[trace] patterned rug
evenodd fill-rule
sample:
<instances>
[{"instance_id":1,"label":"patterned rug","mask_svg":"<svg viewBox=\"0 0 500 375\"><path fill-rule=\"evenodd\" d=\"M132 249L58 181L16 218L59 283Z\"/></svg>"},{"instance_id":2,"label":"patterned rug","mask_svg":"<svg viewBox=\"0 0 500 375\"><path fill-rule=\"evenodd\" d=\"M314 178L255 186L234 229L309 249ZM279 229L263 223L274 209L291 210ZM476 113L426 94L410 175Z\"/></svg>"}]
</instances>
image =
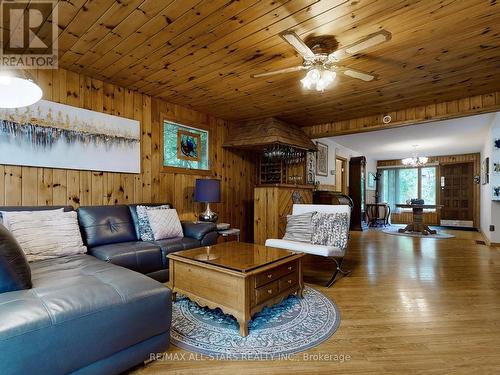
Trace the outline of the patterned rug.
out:
<instances>
[{"instance_id":1,"label":"patterned rug","mask_svg":"<svg viewBox=\"0 0 500 375\"><path fill-rule=\"evenodd\" d=\"M439 231L435 234L424 235L419 233L400 233L398 232L399 228L393 228L389 229L383 230L383 233L400 236L414 237L423 238L428 238L443 239L454 238L455 236L450 234L444 233L438 230Z\"/></svg>"},{"instance_id":2,"label":"patterned rug","mask_svg":"<svg viewBox=\"0 0 500 375\"><path fill-rule=\"evenodd\" d=\"M316 346L330 337L338 328L340 324L340 313L334 302L321 293L311 288L305 287L303 300L293 295L281 303L270 308L266 308L254 316L249 325L249 334L246 338L239 335L239 326L236 320L232 316L224 314L220 309L213 310L199 306L185 297L178 295L177 301L173 306L171 341L174 345L192 352L213 356L217 358L240 359L256 358L263 359L273 359L285 354L291 354L301 352Z\"/></svg>"}]
</instances>

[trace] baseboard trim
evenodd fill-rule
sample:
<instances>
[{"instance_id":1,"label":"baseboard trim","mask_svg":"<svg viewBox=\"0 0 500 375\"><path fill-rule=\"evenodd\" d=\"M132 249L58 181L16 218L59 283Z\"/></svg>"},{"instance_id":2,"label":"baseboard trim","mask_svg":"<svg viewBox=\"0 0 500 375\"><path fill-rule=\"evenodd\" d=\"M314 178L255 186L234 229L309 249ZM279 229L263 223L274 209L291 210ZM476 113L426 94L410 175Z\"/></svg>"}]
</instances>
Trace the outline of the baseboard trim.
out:
<instances>
[{"instance_id":1,"label":"baseboard trim","mask_svg":"<svg viewBox=\"0 0 500 375\"><path fill-rule=\"evenodd\" d=\"M492 247L500 247L500 243L493 242L492 243L481 229L480 232L487 246Z\"/></svg>"}]
</instances>

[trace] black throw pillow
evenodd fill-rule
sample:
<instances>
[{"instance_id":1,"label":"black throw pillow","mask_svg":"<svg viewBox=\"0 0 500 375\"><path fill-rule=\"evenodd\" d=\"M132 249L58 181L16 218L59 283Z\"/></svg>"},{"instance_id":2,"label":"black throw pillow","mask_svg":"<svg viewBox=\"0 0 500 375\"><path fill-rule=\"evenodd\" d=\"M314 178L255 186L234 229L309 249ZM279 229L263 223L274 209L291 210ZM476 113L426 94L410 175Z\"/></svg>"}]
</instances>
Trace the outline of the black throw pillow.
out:
<instances>
[{"instance_id":1,"label":"black throw pillow","mask_svg":"<svg viewBox=\"0 0 500 375\"><path fill-rule=\"evenodd\" d=\"M8 292L17 290L28 289L32 287L31 278L31 271L25 255L20 246L12 234L4 226L0 224L0 293Z\"/></svg>"}]
</instances>

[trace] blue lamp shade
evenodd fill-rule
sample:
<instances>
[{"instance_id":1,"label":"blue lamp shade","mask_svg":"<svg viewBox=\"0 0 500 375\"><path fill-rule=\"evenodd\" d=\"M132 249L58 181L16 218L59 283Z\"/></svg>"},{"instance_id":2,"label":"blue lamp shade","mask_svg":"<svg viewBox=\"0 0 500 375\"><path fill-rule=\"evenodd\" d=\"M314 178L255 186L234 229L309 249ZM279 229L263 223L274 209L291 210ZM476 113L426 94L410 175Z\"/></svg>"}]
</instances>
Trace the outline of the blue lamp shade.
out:
<instances>
[{"instance_id":1,"label":"blue lamp shade","mask_svg":"<svg viewBox=\"0 0 500 375\"><path fill-rule=\"evenodd\" d=\"M200 202L213 203L220 202L220 180L216 179L196 179L194 199L196 202Z\"/></svg>"}]
</instances>

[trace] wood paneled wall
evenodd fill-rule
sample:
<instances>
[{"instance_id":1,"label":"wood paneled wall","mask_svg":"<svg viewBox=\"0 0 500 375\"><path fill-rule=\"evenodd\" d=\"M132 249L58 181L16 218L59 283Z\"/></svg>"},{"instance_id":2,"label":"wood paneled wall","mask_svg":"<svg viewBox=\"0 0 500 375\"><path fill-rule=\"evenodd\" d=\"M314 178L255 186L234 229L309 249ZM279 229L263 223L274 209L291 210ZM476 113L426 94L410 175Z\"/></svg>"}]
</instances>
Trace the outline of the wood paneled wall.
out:
<instances>
[{"instance_id":1,"label":"wood paneled wall","mask_svg":"<svg viewBox=\"0 0 500 375\"><path fill-rule=\"evenodd\" d=\"M442 156L437 156L429 157L429 163L436 163L440 165L469 162L473 163L473 172L474 176L480 175L480 163L481 161L479 153L474 153L470 154L466 154ZM480 227L480 184L473 184L473 224L476 229ZM409 211L404 211L391 214L391 222L395 224L406 224L412 221L412 213ZM430 225L439 225L440 221L440 211L438 210L435 212L424 212L424 223ZM401 160L379 160L377 163L377 167L387 167L400 166L402 165ZM440 199L440 189L437 185L437 204L441 204ZM440 168L437 168L436 175L438 186L440 179Z\"/></svg>"},{"instance_id":2,"label":"wood paneled wall","mask_svg":"<svg viewBox=\"0 0 500 375\"><path fill-rule=\"evenodd\" d=\"M254 198L254 208L255 212L254 217L254 243L263 245L267 239L283 238L286 228L288 215L292 214L293 203L293 193L298 192L301 197L301 203L306 204L311 204L313 200L312 188L277 186L259 186L255 188Z\"/></svg>"},{"instance_id":3,"label":"wood paneled wall","mask_svg":"<svg viewBox=\"0 0 500 375\"><path fill-rule=\"evenodd\" d=\"M189 173L163 173L160 140L162 123L165 116L178 122L202 127L210 130L211 175L222 180L222 202L213 206L222 221L242 229L242 238L251 240L253 236L253 190L255 174L255 158L247 152L223 149L222 145L228 133L229 122L114 85L66 70L60 69L30 72L36 77L44 92L44 99L83 108L139 120L141 124L141 174L131 174L0 165L0 205L61 205L70 204L76 207L80 205L103 205L146 202L171 202L176 208L182 220L194 220L202 209L202 205L192 201L195 179L202 176Z\"/></svg>"},{"instance_id":4,"label":"wood paneled wall","mask_svg":"<svg viewBox=\"0 0 500 375\"><path fill-rule=\"evenodd\" d=\"M461 117L491 112L500 111L500 90L492 93L467 97L456 100L439 102L439 100L432 104L424 106L416 106L392 112L384 113L378 115L356 118L348 120L326 123L302 128L312 139L317 138L349 134L386 129L435 121ZM385 124L381 121L384 115L390 115L392 120L389 124Z\"/></svg>"}]
</instances>

